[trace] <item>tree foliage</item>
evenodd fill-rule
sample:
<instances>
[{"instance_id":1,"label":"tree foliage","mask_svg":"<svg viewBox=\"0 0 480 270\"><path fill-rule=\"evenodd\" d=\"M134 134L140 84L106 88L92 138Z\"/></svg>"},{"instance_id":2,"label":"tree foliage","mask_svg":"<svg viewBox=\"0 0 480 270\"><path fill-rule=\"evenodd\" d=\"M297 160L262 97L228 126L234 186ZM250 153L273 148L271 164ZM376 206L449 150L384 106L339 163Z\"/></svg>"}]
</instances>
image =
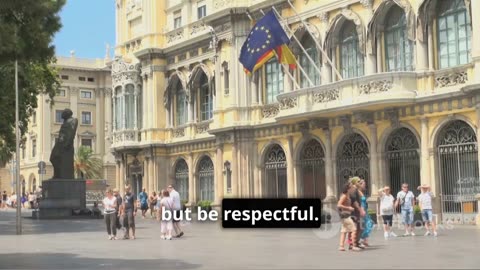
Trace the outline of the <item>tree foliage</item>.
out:
<instances>
[{"instance_id":1,"label":"tree foliage","mask_svg":"<svg viewBox=\"0 0 480 270\"><path fill-rule=\"evenodd\" d=\"M102 174L103 161L95 155L92 149L84 146L80 146L77 150L75 157L74 165L75 173L78 177L88 179L97 179L101 178Z\"/></svg>"},{"instance_id":2,"label":"tree foliage","mask_svg":"<svg viewBox=\"0 0 480 270\"><path fill-rule=\"evenodd\" d=\"M39 94L47 95L51 103L60 85L56 70L51 65L55 60L55 49L52 42L55 33L60 30L61 26L60 18L58 14L66 0L0 0L0 107L3 111L0 115L0 161L4 162L10 159L15 149L15 60L18 60L19 106L19 112L22 138L26 132L28 125L28 120L37 107L37 98Z\"/></svg>"}]
</instances>

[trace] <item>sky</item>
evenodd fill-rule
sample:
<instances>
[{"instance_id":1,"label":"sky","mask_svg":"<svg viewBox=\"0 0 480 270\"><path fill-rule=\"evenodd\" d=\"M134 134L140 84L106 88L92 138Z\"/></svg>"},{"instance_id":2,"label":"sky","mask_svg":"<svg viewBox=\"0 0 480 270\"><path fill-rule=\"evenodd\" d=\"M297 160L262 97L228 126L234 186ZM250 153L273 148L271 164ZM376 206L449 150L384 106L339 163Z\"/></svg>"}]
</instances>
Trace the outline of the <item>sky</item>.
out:
<instances>
[{"instance_id":1,"label":"sky","mask_svg":"<svg viewBox=\"0 0 480 270\"><path fill-rule=\"evenodd\" d=\"M111 44L110 56L113 57L113 50L115 39L115 0L67 0L65 5L60 13L62 24L61 30L55 35L54 42L57 56L70 56L70 51L75 50L75 56L79 58L104 58L106 53L106 44Z\"/></svg>"}]
</instances>

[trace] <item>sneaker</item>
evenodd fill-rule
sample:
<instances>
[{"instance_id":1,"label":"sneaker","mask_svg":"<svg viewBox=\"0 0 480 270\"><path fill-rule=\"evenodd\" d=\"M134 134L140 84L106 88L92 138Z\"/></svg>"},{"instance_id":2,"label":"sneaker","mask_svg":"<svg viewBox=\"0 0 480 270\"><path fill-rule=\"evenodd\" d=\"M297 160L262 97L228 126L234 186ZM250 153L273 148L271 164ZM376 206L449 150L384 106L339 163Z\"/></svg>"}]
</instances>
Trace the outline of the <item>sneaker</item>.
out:
<instances>
[{"instance_id":1,"label":"sneaker","mask_svg":"<svg viewBox=\"0 0 480 270\"><path fill-rule=\"evenodd\" d=\"M432 234L436 237L438 236L436 235L438 235L436 231Z\"/></svg>"},{"instance_id":2,"label":"sneaker","mask_svg":"<svg viewBox=\"0 0 480 270\"><path fill-rule=\"evenodd\" d=\"M411 234L411 236L415 236L415 233L413 231L409 234Z\"/></svg>"},{"instance_id":3,"label":"sneaker","mask_svg":"<svg viewBox=\"0 0 480 270\"><path fill-rule=\"evenodd\" d=\"M108 238L108 240L112 240L113 238L113 236L109 235Z\"/></svg>"},{"instance_id":4,"label":"sneaker","mask_svg":"<svg viewBox=\"0 0 480 270\"><path fill-rule=\"evenodd\" d=\"M397 237L397 236L394 232L390 232L390 236L393 237Z\"/></svg>"},{"instance_id":5,"label":"sneaker","mask_svg":"<svg viewBox=\"0 0 480 270\"><path fill-rule=\"evenodd\" d=\"M402 235L405 237L411 235L407 232L404 234Z\"/></svg>"},{"instance_id":6,"label":"sneaker","mask_svg":"<svg viewBox=\"0 0 480 270\"><path fill-rule=\"evenodd\" d=\"M179 238L183 236L184 235L183 230L177 237Z\"/></svg>"},{"instance_id":7,"label":"sneaker","mask_svg":"<svg viewBox=\"0 0 480 270\"><path fill-rule=\"evenodd\" d=\"M343 247L339 247L338 250L341 251L345 251L345 248Z\"/></svg>"},{"instance_id":8,"label":"sneaker","mask_svg":"<svg viewBox=\"0 0 480 270\"><path fill-rule=\"evenodd\" d=\"M386 240L389 236L389 233L388 232L384 232L384 236Z\"/></svg>"},{"instance_id":9,"label":"sneaker","mask_svg":"<svg viewBox=\"0 0 480 270\"><path fill-rule=\"evenodd\" d=\"M118 239L115 235L112 240L118 240Z\"/></svg>"},{"instance_id":10,"label":"sneaker","mask_svg":"<svg viewBox=\"0 0 480 270\"><path fill-rule=\"evenodd\" d=\"M353 247L352 250L355 251L361 251L362 249L358 247Z\"/></svg>"},{"instance_id":11,"label":"sneaker","mask_svg":"<svg viewBox=\"0 0 480 270\"><path fill-rule=\"evenodd\" d=\"M427 231L424 236L429 236L431 234L430 231Z\"/></svg>"},{"instance_id":12,"label":"sneaker","mask_svg":"<svg viewBox=\"0 0 480 270\"><path fill-rule=\"evenodd\" d=\"M160 238L163 240L167 239L166 238L163 234Z\"/></svg>"},{"instance_id":13,"label":"sneaker","mask_svg":"<svg viewBox=\"0 0 480 270\"><path fill-rule=\"evenodd\" d=\"M166 237L166 240L172 240L172 238L173 237L170 236Z\"/></svg>"},{"instance_id":14,"label":"sneaker","mask_svg":"<svg viewBox=\"0 0 480 270\"><path fill-rule=\"evenodd\" d=\"M367 247L363 244L359 244L358 246L360 249L364 249ZM355 248L355 247L354 246L354 248Z\"/></svg>"}]
</instances>

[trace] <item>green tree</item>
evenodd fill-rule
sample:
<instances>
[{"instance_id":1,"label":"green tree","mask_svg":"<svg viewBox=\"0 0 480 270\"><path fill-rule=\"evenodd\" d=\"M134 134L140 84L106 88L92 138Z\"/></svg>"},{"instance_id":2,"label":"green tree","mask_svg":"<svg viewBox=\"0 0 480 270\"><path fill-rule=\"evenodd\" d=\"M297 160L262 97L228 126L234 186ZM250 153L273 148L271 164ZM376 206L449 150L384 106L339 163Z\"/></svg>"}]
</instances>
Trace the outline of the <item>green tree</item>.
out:
<instances>
[{"instance_id":1,"label":"green tree","mask_svg":"<svg viewBox=\"0 0 480 270\"><path fill-rule=\"evenodd\" d=\"M86 179L97 179L101 178L102 173L103 161L94 154L93 150L89 147L84 146L80 146L77 150L75 157L74 165L75 173L78 177Z\"/></svg>"},{"instance_id":2,"label":"green tree","mask_svg":"<svg viewBox=\"0 0 480 270\"><path fill-rule=\"evenodd\" d=\"M61 27L59 12L65 3L65 0L0 0L0 107L3 111L0 115L0 163L10 160L15 149L15 72L14 61L18 60L19 100L19 109L21 138L27 132L28 120L37 107L37 96L41 94L48 95L51 103L60 85L56 70L50 65L55 62L55 49L52 44L53 36Z\"/></svg>"}]
</instances>

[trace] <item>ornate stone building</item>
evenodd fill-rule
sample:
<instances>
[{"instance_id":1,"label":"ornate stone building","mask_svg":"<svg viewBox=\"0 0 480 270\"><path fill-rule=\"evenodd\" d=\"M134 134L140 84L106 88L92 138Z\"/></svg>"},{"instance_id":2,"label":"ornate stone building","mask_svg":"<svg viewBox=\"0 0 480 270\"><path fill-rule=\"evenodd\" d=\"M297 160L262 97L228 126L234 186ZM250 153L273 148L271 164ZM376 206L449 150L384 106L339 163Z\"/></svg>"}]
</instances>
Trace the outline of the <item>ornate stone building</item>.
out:
<instances>
[{"instance_id":1,"label":"ornate stone building","mask_svg":"<svg viewBox=\"0 0 480 270\"><path fill-rule=\"evenodd\" d=\"M336 202L341 186L348 177L357 175L367 179L369 200L375 205L378 187L390 184L395 194L406 181L414 191L421 182L430 184L435 195L435 209L444 220L471 223L478 211L473 195L480 193L478 148L480 97L477 93L480 81L480 40L475 34L480 28L480 2L467 0L291 0L293 8L284 0L125 1L117 0L117 35L116 58L112 65L114 117L113 148L116 158L118 187L131 182L137 192L142 186L155 192L172 182L191 205L206 199L218 205L223 197L321 197L327 205ZM291 39L290 45L302 68L289 70L272 59L251 77L247 76L238 60L240 50L253 23L273 7L281 16L280 20Z\"/></svg>"},{"instance_id":2,"label":"ornate stone building","mask_svg":"<svg viewBox=\"0 0 480 270\"><path fill-rule=\"evenodd\" d=\"M55 65L59 70L59 76L62 83L60 91L56 95L53 107L48 101L49 96L43 95L38 96L38 106L29 123L28 131L22 144L20 162L20 179L23 191L33 191L40 185L42 180L50 179L53 174L53 168L49 159L62 122L61 113L66 108L71 109L79 122L75 144L75 149L82 145L91 147L98 156L103 160L104 164L102 175L112 186L115 182L115 174L114 157L110 151L110 145L112 126L111 111L112 107L111 100L111 70L105 64L109 60L99 59L80 59L73 55L69 57L58 57ZM10 193L15 191L12 182L12 164L7 164L6 168L0 169L1 184L0 188ZM42 161L46 163L45 175L40 175L38 165Z\"/></svg>"}]
</instances>

